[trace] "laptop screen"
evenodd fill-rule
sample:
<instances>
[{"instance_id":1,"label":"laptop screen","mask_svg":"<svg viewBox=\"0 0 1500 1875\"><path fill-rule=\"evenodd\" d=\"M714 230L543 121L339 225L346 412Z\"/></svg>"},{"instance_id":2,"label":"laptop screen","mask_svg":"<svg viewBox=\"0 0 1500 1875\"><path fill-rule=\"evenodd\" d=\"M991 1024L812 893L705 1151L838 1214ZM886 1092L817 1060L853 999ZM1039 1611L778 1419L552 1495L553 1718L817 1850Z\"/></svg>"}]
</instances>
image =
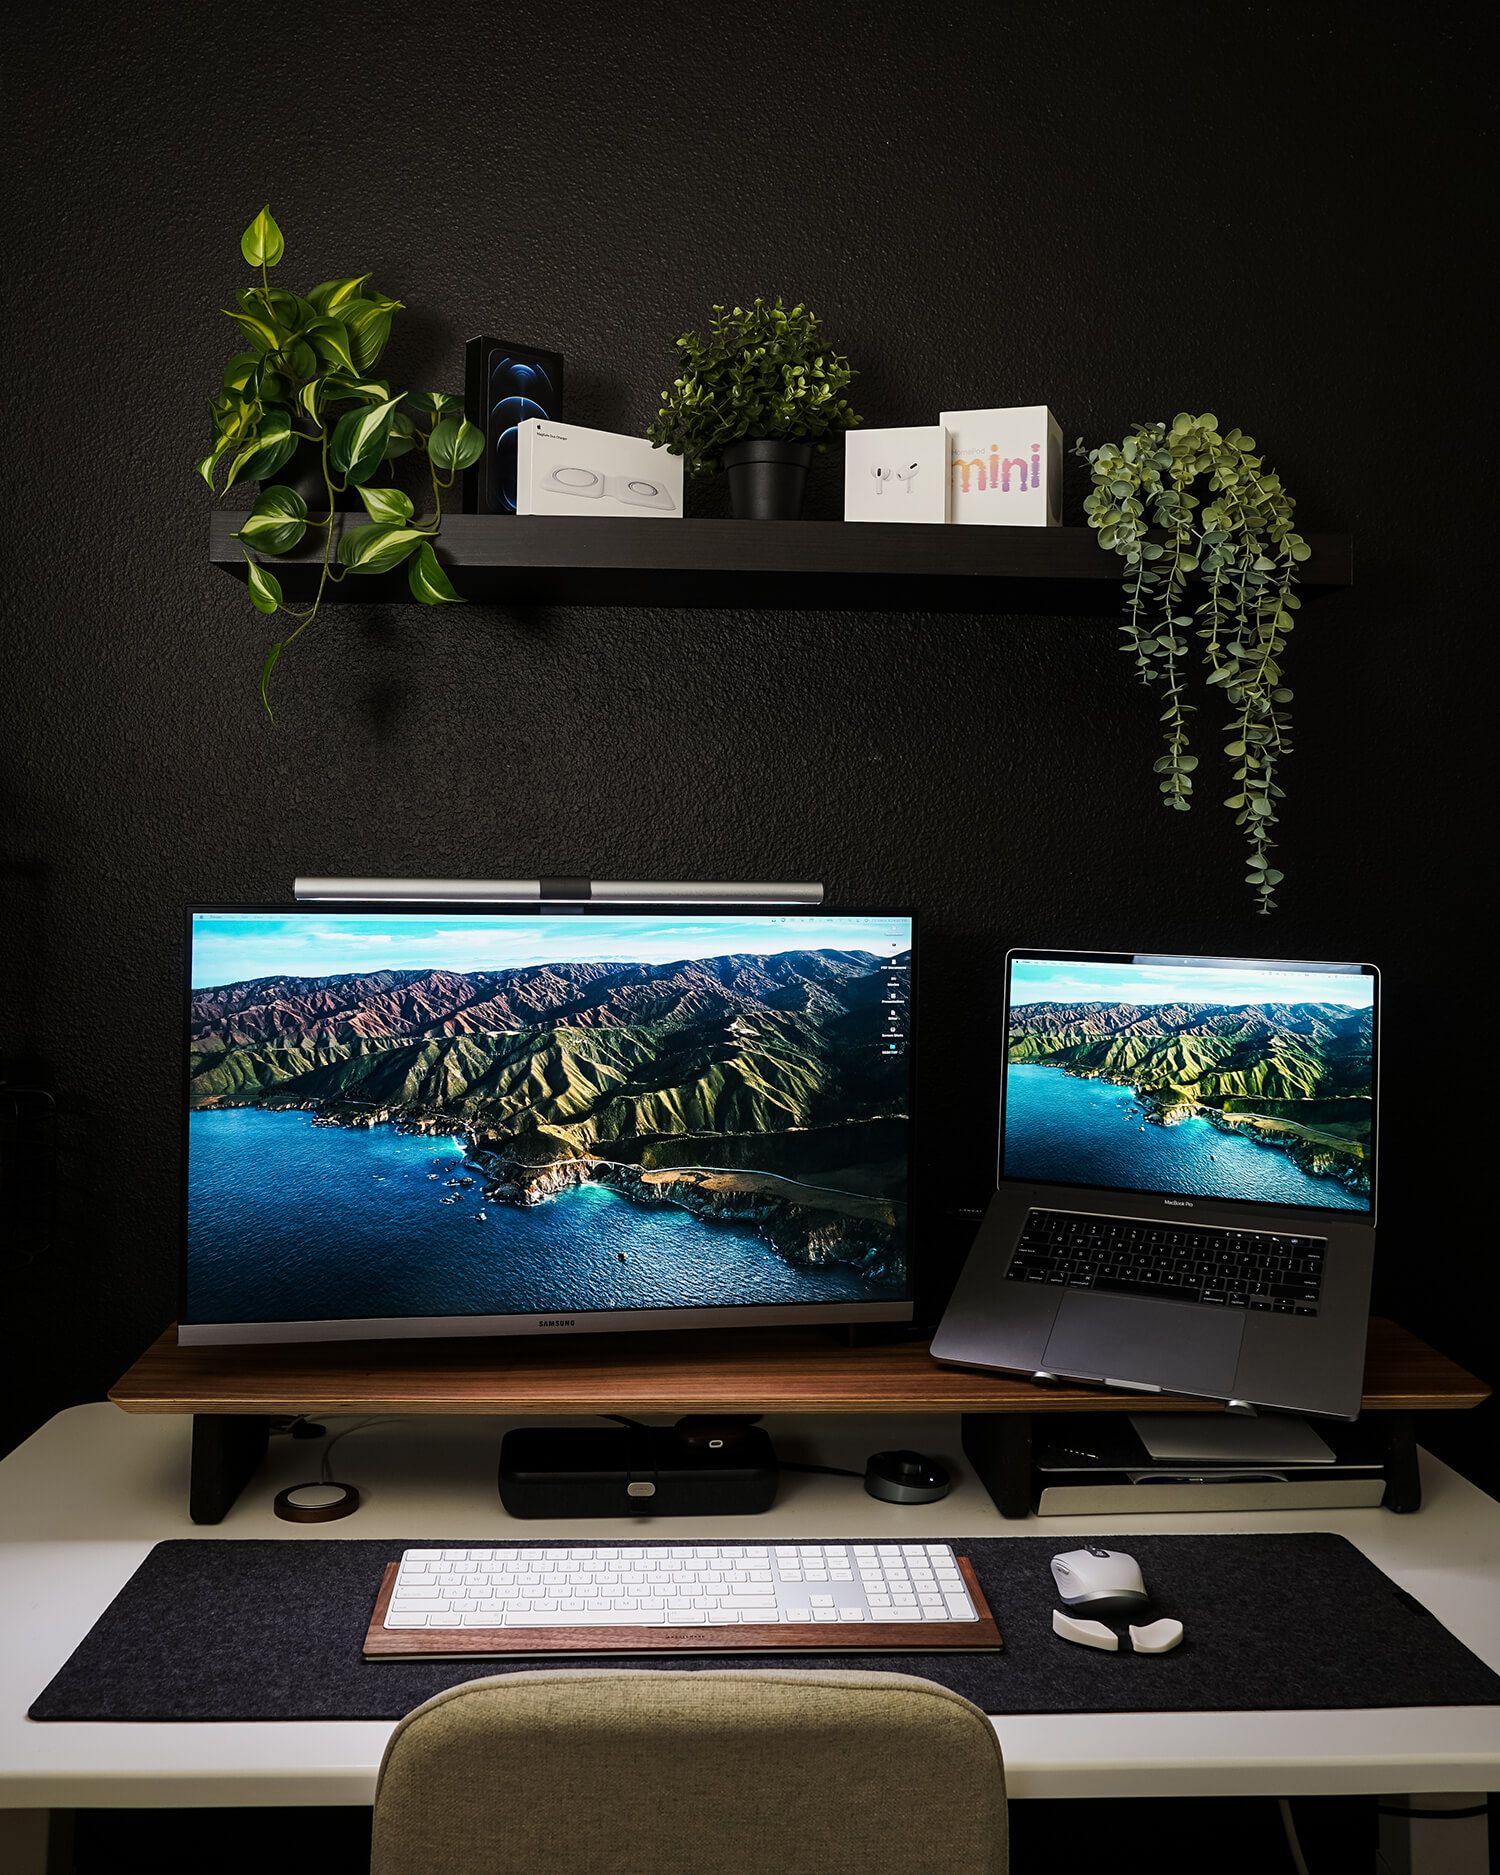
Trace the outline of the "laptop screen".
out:
<instances>
[{"instance_id":1,"label":"laptop screen","mask_svg":"<svg viewBox=\"0 0 1500 1875\"><path fill-rule=\"evenodd\" d=\"M1001 1135L1001 1175L1006 1179L1370 1213L1373 1208L1377 976L1370 967L1177 957L1015 953L1009 959L1006 1056Z\"/></svg>"}]
</instances>

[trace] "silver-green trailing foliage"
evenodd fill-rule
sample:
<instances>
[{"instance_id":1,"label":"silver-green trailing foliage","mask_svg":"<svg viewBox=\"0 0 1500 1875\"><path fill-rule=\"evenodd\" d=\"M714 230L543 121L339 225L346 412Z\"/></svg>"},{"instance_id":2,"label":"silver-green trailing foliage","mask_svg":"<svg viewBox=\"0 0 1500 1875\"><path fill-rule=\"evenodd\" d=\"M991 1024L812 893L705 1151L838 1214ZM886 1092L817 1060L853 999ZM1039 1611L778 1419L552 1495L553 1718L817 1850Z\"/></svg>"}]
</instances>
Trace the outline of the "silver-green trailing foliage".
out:
<instances>
[{"instance_id":1,"label":"silver-green trailing foliage","mask_svg":"<svg viewBox=\"0 0 1500 1875\"><path fill-rule=\"evenodd\" d=\"M1188 717L1197 710L1187 699L1191 632L1201 643L1206 682L1230 707L1224 751L1233 761L1233 790L1225 801L1248 845L1247 879L1262 913L1271 912L1283 873L1272 864L1281 761L1291 753L1288 705L1293 693L1282 684L1282 657L1300 602L1295 592L1296 568L1311 552L1294 527L1295 503L1256 451L1255 441L1237 428L1221 434L1216 416L1181 414L1170 424L1141 424L1121 442L1076 451L1089 465L1094 487L1083 505L1102 547L1119 555L1126 568L1124 633L1141 682L1162 690L1166 705L1160 717L1167 753L1154 764L1164 806L1187 811L1199 758L1190 752Z\"/></svg>"},{"instance_id":2,"label":"silver-green trailing foliage","mask_svg":"<svg viewBox=\"0 0 1500 1875\"><path fill-rule=\"evenodd\" d=\"M772 303L758 297L749 308L714 306L706 335L690 330L675 340L682 372L661 395L661 408L646 433L654 444L682 457L688 474L703 475L717 468L720 452L730 444L752 438L809 439L821 450L827 433L849 429L861 421L844 395L856 374L847 360L819 337L821 322L801 302L788 309L779 296Z\"/></svg>"},{"instance_id":3,"label":"silver-green trailing foliage","mask_svg":"<svg viewBox=\"0 0 1500 1875\"><path fill-rule=\"evenodd\" d=\"M223 493L241 479L260 483L260 495L237 535L246 551L250 603L267 615L286 614L294 627L270 647L260 673L260 699L269 717L269 679L284 650L311 624L328 589L350 575L383 573L405 562L412 596L425 605L460 601L432 547L440 529L442 492L483 452L482 434L462 417L461 399L449 393L396 393L387 381L372 375L402 303L377 293L368 275L323 282L302 296L269 285L269 270L283 258L284 238L267 206L240 239L243 258L260 276L260 284L236 292L237 310L227 312L251 346L229 359L220 391L210 400L214 444L197 469L210 488ZM311 605L300 609L285 604L279 579L255 557L283 555L299 545L309 529L323 530L319 582ZM372 481L393 459L414 450L426 453L433 495L433 516L418 522L408 494ZM303 495L273 479L303 443L317 451L326 498L323 514L310 514ZM334 495L357 488L370 522L338 531ZM220 489L216 475L227 458L227 471Z\"/></svg>"}]
</instances>

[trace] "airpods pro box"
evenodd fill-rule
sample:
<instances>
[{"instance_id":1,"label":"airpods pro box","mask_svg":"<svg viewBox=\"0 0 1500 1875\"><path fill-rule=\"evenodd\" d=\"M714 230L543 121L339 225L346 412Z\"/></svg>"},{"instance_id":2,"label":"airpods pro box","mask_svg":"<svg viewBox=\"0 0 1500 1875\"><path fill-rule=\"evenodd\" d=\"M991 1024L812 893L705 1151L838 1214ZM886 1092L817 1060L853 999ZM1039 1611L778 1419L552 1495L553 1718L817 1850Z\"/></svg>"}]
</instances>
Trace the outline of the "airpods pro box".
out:
<instances>
[{"instance_id":1,"label":"airpods pro box","mask_svg":"<svg viewBox=\"0 0 1500 1875\"><path fill-rule=\"evenodd\" d=\"M916 427L847 431L845 438L844 520L874 522L942 523L948 519L948 437L942 424Z\"/></svg>"},{"instance_id":2,"label":"airpods pro box","mask_svg":"<svg viewBox=\"0 0 1500 1875\"><path fill-rule=\"evenodd\" d=\"M522 515L552 514L676 518L683 515L683 458L652 446L647 440L533 417L519 424L517 434L517 512Z\"/></svg>"},{"instance_id":3,"label":"airpods pro box","mask_svg":"<svg viewBox=\"0 0 1500 1875\"><path fill-rule=\"evenodd\" d=\"M956 523L1023 526L1057 526L1061 519L1062 435L1058 420L1045 405L943 412L941 420L950 434L950 520Z\"/></svg>"}]
</instances>

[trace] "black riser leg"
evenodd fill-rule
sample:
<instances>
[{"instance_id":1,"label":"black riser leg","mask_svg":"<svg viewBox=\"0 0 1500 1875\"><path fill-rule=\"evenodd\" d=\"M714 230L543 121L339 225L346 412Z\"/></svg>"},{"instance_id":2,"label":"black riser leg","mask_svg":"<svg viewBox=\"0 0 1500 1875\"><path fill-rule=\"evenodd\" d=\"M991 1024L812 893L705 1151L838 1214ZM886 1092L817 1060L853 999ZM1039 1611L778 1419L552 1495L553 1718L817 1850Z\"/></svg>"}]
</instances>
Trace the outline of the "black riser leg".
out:
<instances>
[{"instance_id":1,"label":"black riser leg","mask_svg":"<svg viewBox=\"0 0 1500 1875\"><path fill-rule=\"evenodd\" d=\"M1383 1415L1386 1485L1381 1504L1396 1513L1416 1512L1421 1506L1421 1483L1413 1417L1410 1413L1392 1412Z\"/></svg>"},{"instance_id":2,"label":"black riser leg","mask_svg":"<svg viewBox=\"0 0 1500 1875\"><path fill-rule=\"evenodd\" d=\"M963 1451L1003 1517L1017 1519L1029 1517L1034 1509L1032 1415L1023 1413L961 1415L961 1434Z\"/></svg>"},{"instance_id":3,"label":"black riser leg","mask_svg":"<svg viewBox=\"0 0 1500 1875\"><path fill-rule=\"evenodd\" d=\"M201 1524L221 1522L266 1454L270 1425L269 1416L259 1415L197 1414L193 1415L189 1501L191 1521Z\"/></svg>"}]
</instances>

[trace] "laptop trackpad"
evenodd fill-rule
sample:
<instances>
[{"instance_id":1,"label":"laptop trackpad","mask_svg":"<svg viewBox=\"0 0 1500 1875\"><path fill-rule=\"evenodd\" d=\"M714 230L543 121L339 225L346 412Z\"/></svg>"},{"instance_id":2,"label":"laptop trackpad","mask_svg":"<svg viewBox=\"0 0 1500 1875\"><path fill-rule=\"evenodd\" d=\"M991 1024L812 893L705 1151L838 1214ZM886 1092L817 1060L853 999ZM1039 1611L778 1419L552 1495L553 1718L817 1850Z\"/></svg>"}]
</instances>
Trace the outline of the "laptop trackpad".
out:
<instances>
[{"instance_id":1,"label":"laptop trackpad","mask_svg":"<svg viewBox=\"0 0 1500 1875\"><path fill-rule=\"evenodd\" d=\"M1232 1390L1244 1327L1243 1312L1076 1291L1065 1294L1041 1363L1047 1371L1066 1376L1142 1383L1167 1390L1227 1397Z\"/></svg>"}]
</instances>

